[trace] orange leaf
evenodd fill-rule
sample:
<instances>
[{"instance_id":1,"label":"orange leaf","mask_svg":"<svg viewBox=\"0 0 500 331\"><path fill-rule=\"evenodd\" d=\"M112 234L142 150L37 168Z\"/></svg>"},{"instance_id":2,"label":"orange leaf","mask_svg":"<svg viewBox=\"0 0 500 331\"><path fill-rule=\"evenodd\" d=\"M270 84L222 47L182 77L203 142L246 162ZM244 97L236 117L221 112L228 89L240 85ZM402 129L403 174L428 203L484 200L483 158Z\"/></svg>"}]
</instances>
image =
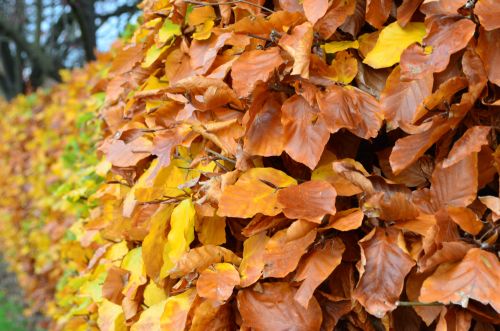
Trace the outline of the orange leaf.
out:
<instances>
[{"instance_id":1,"label":"orange leaf","mask_svg":"<svg viewBox=\"0 0 500 331\"><path fill-rule=\"evenodd\" d=\"M305 15L310 23L314 25L320 18L324 16L328 8L328 0L304 0L303 2L303 6Z\"/></svg>"},{"instance_id":2,"label":"orange leaf","mask_svg":"<svg viewBox=\"0 0 500 331\"><path fill-rule=\"evenodd\" d=\"M399 231L389 228L385 229L381 228L376 228L359 242L361 249L361 262L358 267L360 274L360 279L356 288L353 294L353 298L357 300L364 306L368 313L380 318L390 311L396 308L396 303L402 291L405 278L415 263L405 251L400 248L398 244L402 235Z\"/></svg>"},{"instance_id":3,"label":"orange leaf","mask_svg":"<svg viewBox=\"0 0 500 331\"><path fill-rule=\"evenodd\" d=\"M206 269L200 274L196 284L197 292L200 297L215 301L226 301L232 294L234 286L239 285L240 281L239 273L233 265L228 263L217 263Z\"/></svg>"},{"instance_id":4,"label":"orange leaf","mask_svg":"<svg viewBox=\"0 0 500 331\"><path fill-rule=\"evenodd\" d=\"M232 86L240 98L241 97L248 97L249 94L253 92L258 82L267 82L271 75L284 61L280 54L280 49L277 47L272 47L265 50L253 50L245 52L232 64L231 75L233 84Z\"/></svg>"},{"instance_id":5,"label":"orange leaf","mask_svg":"<svg viewBox=\"0 0 500 331\"><path fill-rule=\"evenodd\" d=\"M243 323L241 327L251 329L258 331L271 330L289 330L316 331L320 329L322 318L322 312L317 300L313 297L309 303L308 308L305 308L294 300L297 290L286 283L275 282L257 285L254 289L247 289L239 291L237 298L238 309L241 315Z\"/></svg>"},{"instance_id":6,"label":"orange leaf","mask_svg":"<svg viewBox=\"0 0 500 331\"><path fill-rule=\"evenodd\" d=\"M286 34L279 40L279 45L291 55L294 60L293 68L291 74L294 75L299 75L304 78L309 78L309 67L312 43L313 43L313 31L311 23L307 22L294 28L290 35Z\"/></svg>"},{"instance_id":7,"label":"orange leaf","mask_svg":"<svg viewBox=\"0 0 500 331\"><path fill-rule=\"evenodd\" d=\"M301 96L295 95L286 100L282 107L282 116L281 120L284 130L285 151L296 161L304 164L311 169L314 169L320 158L326 144L330 136L323 119L319 114L319 110L313 107Z\"/></svg>"},{"instance_id":8,"label":"orange leaf","mask_svg":"<svg viewBox=\"0 0 500 331\"><path fill-rule=\"evenodd\" d=\"M245 218L251 217L258 213L273 216L281 212L281 208L277 205L277 192L276 188L284 187L296 184L296 180L288 176L284 173L273 168L252 168L239 177L236 183L225 187L220 198L218 213L219 216L225 216Z\"/></svg>"},{"instance_id":9,"label":"orange leaf","mask_svg":"<svg viewBox=\"0 0 500 331\"><path fill-rule=\"evenodd\" d=\"M338 237L325 242L323 247L314 249L307 257L297 270L295 277L295 281L303 281L297 292L294 296L295 300L300 303L303 307L308 308L309 301L313 296L313 294L316 289L333 271L341 262L343 253L345 249L344 243Z\"/></svg>"},{"instance_id":10,"label":"orange leaf","mask_svg":"<svg viewBox=\"0 0 500 331\"><path fill-rule=\"evenodd\" d=\"M302 184L285 188L278 192L278 203L282 206L284 215L291 219L302 219L316 223L320 223L324 216L328 214L335 215L335 200L337 195L335 190L327 181L309 181Z\"/></svg>"},{"instance_id":11,"label":"orange leaf","mask_svg":"<svg viewBox=\"0 0 500 331\"><path fill-rule=\"evenodd\" d=\"M498 284L500 284L500 264L496 255L478 248L473 248L468 251L462 261L453 263L447 263L440 265L434 274L428 278L423 283L419 300L423 302L433 302L437 301L446 304L452 303L467 307L469 299L473 299L485 304L490 304L496 311L500 313L500 294L498 290Z\"/></svg>"}]
</instances>

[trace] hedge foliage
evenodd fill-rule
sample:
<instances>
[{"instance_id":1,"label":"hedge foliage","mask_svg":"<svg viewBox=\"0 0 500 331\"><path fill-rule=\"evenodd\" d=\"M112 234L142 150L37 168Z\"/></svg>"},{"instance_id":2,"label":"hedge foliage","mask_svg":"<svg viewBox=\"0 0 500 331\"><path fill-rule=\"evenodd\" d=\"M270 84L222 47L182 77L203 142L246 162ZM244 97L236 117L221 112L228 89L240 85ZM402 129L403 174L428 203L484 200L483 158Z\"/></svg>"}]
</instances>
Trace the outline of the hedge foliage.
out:
<instances>
[{"instance_id":1,"label":"hedge foliage","mask_svg":"<svg viewBox=\"0 0 500 331\"><path fill-rule=\"evenodd\" d=\"M42 310L49 317L52 330L300 330L459 329L492 330L500 311L498 244L500 205L498 190L499 151L497 147L499 70L494 66L500 57L499 5L493 0L463 1L320 0L240 1L223 2L144 0L139 24L107 53L82 69L63 72L63 84L0 105L1 162L0 167L1 248L27 293L33 311Z\"/></svg>"}]
</instances>

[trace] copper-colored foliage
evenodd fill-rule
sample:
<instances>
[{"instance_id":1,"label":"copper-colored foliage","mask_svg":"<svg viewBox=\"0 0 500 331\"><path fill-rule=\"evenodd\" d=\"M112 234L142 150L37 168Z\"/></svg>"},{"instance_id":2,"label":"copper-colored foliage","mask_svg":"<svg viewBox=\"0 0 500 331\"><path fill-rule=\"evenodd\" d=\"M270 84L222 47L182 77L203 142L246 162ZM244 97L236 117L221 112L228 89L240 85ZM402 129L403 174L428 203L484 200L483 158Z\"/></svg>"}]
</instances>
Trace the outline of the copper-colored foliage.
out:
<instances>
[{"instance_id":1,"label":"copper-colored foliage","mask_svg":"<svg viewBox=\"0 0 500 331\"><path fill-rule=\"evenodd\" d=\"M442 264L431 276L424 281L419 299L424 302L428 302L437 301L445 303L454 303L466 307L470 298L486 304L490 303L495 310L500 311L500 293L496 290L500 281L500 264L496 255L478 248L472 248L460 262Z\"/></svg>"},{"instance_id":2,"label":"copper-colored foliage","mask_svg":"<svg viewBox=\"0 0 500 331\"><path fill-rule=\"evenodd\" d=\"M286 283L262 283L257 285L252 289L246 289L239 292L237 298L238 307L243 321L242 327L250 328L257 331L274 330L281 330L314 331L319 330L322 320L322 311L317 301L313 296L306 309L294 300L297 290Z\"/></svg>"},{"instance_id":3,"label":"copper-colored foliage","mask_svg":"<svg viewBox=\"0 0 500 331\"><path fill-rule=\"evenodd\" d=\"M500 126L500 50L499 0L330 0L172 1L144 0L140 6L144 13L134 32L85 69L62 73L64 83L30 97L21 97L0 107L6 114L0 118L0 170L1 247L17 272L29 298L52 319L51 330L174 330L311 331L352 330L489 330L500 322L499 218ZM96 117L80 128L80 113Z\"/></svg>"},{"instance_id":4,"label":"copper-colored foliage","mask_svg":"<svg viewBox=\"0 0 500 331\"><path fill-rule=\"evenodd\" d=\"M316 223L320 223L323 217L328 214L335 214L335 205L336 191L328 182L322 181L310 181L299 185L288 187L283 189L278 192L278 203L282 205L285 216L291 219L304 219Z\"/></svg>"},{"instance_id":5,"label":"copper-colored foliage","mask_svg":"<svg viewBox=\"0 0 500 331\"><path fill-rule=\"evenodd\" d=\"M360 241L362 255L359 267L359 271L361 277L353 295L365 308L371 314L381 317L396 307L396 301L399 297L402 291L405 277L409 272L415 263L411 257L404 251L405 247L400 247L402 233L393 229L380 229L375 229Z\"/></svg>"}]
</instances>

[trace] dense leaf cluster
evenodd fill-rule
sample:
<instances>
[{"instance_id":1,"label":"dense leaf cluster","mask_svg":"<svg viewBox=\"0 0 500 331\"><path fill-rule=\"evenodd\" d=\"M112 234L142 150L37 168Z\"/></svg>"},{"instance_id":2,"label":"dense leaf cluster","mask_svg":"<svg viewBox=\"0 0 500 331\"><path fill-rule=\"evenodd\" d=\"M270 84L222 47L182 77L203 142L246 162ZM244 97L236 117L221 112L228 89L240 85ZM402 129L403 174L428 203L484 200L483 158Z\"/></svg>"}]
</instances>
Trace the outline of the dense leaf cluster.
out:
<instances>
[{"instance_id":1,"label":"dense leaf cluster","mask_svg":"<svg viewBox=\"0 0 500 331\"><path fill-rule=\"evenodd\" d=\"M6 159L1 188L8 202L1 205L8 217L5 234L14 237L6 244L28 286L46 276L52 286L58 280L55 297L50 288L38 295L46 300L53 330L333 330L428 329L451 330L492 330L500 321L500 264L498 260L500 151L497 147L500 40L500 6L497 1L429 0L373 0L177 1L144 0L142 21L129 40L119 41L109 55L74 75L50 94L17 99L2 120ZM77 123L87 122L86 113L98 109L103 128L97 152L101 160L98 164L87 140L82 139ZM60 211L59 203L72 196L88 200L78 220L70 216L76 202ZM56 144L61 136L74 138L63 147ZM16 117L21 109L32 116Z\"/></svg>"}]
</instances>

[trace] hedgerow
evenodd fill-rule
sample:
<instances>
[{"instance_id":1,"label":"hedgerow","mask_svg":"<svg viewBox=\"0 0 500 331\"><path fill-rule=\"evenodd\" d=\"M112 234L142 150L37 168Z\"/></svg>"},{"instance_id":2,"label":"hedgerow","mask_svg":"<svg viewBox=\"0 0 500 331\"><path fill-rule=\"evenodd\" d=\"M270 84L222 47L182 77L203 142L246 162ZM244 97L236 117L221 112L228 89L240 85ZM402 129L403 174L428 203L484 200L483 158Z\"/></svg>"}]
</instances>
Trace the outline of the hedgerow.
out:
<instances>
[{"instance_id":1,"label":"hedgerow","mask_svg":"<svg viewBox=\"0 0 500 331\"><path fill-rule=\"evenodd\" d=\"M85 68L63 73L63 84L0 105L4 115L0 119L2 248L35 310L43 310L53 330L290 330L461 329L490 330L498 323L500 271L498 252L499 215L497 130L500 46L499 5L494 1L402 1L378 0L230 1L143 1L143 15L134 31Z\"/></svg>"}]
</instances>

